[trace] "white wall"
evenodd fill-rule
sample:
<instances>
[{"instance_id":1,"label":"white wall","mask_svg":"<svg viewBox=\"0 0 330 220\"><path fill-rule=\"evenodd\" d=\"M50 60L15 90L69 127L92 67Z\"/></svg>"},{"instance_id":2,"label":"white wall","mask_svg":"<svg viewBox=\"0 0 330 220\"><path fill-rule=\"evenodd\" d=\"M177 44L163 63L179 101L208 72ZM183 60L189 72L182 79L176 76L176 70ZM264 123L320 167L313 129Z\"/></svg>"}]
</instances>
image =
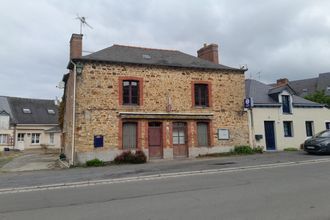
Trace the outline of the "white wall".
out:
<instances>
[{"instance_id":1,"label":"white wall","mask_svg":"<svg viewBox=\"0 0 330 220\"><path fill-rule=\"evenodd\" d=\"M293 107L292 112L293 114L282 114L282 108L280 107L264 108L256 107L252 109L253 122L254 126L252 130L253 140L255 146L263 146L266 150L265 136L264 125L264 121L274 121L275 129L275 134L276 150L282 150L285 148L292 147L299 148L302 143L307 139L306 132L305 121L314 121L314 134L326 129L325 122L330 121L330 109L324 108L297 108ZM292 128L293 137L284 137L283 121L292 121ZM260 141L256 141L254 137L255 134L260 134L264 136Z\"/></svg>"},{"instance_id":2,"label":"white wall","mask_svg":"<svg viewBox=\"0 0 330 220\"><path fill-rule=\"evenodd\" d=\"M49 126L38 126L40 127L34 126L21 126L16 128L16 142L15 148L19 148L19 144L20 144L17 139L18 138L18 134L21 133L25 134L24 138L24 142L22 144L24 145L24 149L31 149L40 148L44 145L48 148L55 148L59 149L61 144L61 133L55 133L54 136L54 144L50 144L50 137L49 133L46 133L45 130L52 128ZM40 133L40 136L39 143L31 143L32 137L32 133Z\"/></svg>"},{"instance_id":3,"label":"white wall","mask_svg":"<svg viewBox=\"0 0 330 220\"><path fill-rule=\"evenodd\" d=\"M6 148L12 148L12 143L9 141L12 140L13 142L13 131L9 126L9 119L10 119L8 115L0 115L0 134L3 134L8 136L8 140L9 142L4 144L0 144L0 151L3 151L5 147Z\"/></svg>"}]
</instances>

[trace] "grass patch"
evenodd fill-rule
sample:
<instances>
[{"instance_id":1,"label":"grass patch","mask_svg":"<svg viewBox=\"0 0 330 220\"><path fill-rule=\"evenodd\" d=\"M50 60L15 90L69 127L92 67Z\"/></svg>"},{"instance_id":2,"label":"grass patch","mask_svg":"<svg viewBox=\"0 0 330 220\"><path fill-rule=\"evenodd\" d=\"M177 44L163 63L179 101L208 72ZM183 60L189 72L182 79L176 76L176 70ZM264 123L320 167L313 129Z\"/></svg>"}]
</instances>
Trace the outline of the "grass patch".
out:
<instances>
[{"instance_id":1,"label":"grass patch","mask_svg":"<svg viewBox=\"0 0 330 220\"><path fill-rule=\"evenodd\" d=\"M289 148L285 148L282 150L289 152L296 151L300 150L298 148L290 147Z\"/></svg>"},{"instance_id":2,"label":"grass patch","mask_svg":"<svg viewBox=\"0 0 330 220\"><path fill-rule=\"evenodd\" d=\"M235 146L234 149L228 152L216 153L212 153L200 155L197 156L197 158L212 157L224 157L240 155L246 155L259 154L263 153L263 148L261 147L252 148L249 146Z\"/></svg>"}]
</instances>

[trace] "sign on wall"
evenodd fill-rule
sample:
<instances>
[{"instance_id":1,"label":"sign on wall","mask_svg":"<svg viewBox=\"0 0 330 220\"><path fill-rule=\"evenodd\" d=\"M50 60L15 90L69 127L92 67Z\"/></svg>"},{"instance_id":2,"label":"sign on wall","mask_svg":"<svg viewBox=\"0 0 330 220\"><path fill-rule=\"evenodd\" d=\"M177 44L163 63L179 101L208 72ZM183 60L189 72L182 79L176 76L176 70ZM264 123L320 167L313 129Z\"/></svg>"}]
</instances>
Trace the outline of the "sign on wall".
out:
<instances>
[{"instance_id":1,"label":"sign on wall","mask_svg":"<svg viewBox=\"0 0 330 220\"><path fill-rule=\"evenodd\" d=\"M221 140L228 140L230 137L229 133L229 129L218 129L218 139Z\"/></svg>"},{"instance_id":2,"label":"sign on wall","mask_svg":"<svg viewBox=\"0 0 330 220\"><path fill-rule=\"evenodd\" d=\"M248 108L249 109L253 107L253 99L251 98L248 98L244 99L244 108Z\"/></svg>"},{"instance_id":3,"label":"sign on wall","mask_svg":"<svg viewBox=\"0 0 330 220\"><path fill-rule=\"evenodd\" d=\"M95 135L94 138L94 146L95 148L99 147L103 147L103 135Z\"/></svg>"}]
</instances>

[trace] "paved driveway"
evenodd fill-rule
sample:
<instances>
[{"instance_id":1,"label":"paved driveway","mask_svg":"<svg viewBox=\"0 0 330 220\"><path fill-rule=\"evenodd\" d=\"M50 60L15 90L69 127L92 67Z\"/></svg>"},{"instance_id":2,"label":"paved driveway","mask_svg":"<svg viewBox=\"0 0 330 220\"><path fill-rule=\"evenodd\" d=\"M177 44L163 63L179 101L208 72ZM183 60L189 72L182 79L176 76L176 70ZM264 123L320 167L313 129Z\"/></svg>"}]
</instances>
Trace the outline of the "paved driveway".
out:
<instances>
[{"instance_id":1,"label":"paved driveway","mask_svg":"<svg viewBox=\"0 0 330 220\"><path fill-rule=\"evenodd\" d=\"M0 168L0 171L5 172L30 171L37 170L53 169L57 167L57 165L58 153L46 153L42 150L27 150L22 153L22 155L16 157L12 160Z\"/></svg>"}]
</instances>

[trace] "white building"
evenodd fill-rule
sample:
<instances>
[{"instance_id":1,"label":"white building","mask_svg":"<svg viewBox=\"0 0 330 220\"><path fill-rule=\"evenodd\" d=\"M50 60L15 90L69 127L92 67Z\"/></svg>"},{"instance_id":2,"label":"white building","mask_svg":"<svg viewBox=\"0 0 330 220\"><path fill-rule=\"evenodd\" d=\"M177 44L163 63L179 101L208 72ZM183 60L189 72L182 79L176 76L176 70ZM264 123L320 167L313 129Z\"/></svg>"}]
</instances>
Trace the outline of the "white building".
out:
<instances>
[{"instance_id":1,"label":"white building","mask_svg":"<svg viewBox=\"0 0 330 220\"><path fill-rule=\"evenodd\" d=\"M290 84L286 84L280 81L274 86L267 85L258 81L248 79L246 82L246 97L252 98L254 103L253 108L249 109L250 141L253 146L259 146L264 147L265 150L281 150L292 147L297 148L309 137L317 133L326 129L330 129L330 109L324 105L309 101L296 95L295 91L290 86Z\"/></svg>"},{"instance_id":2,"label":"white building","mask_svg":"<svg viewBox=\"0 0 330 220\"><path fill-rule=\"evenodd\" d=\"M31 99L26 98L8 97L0 96L0 151L4 150L4 148L17 149L21 150L39 148L43 148L41 147L60 149L61 143L61 132L58 126L58 107L53 100Z\"/></svg>"}]
</instances>

